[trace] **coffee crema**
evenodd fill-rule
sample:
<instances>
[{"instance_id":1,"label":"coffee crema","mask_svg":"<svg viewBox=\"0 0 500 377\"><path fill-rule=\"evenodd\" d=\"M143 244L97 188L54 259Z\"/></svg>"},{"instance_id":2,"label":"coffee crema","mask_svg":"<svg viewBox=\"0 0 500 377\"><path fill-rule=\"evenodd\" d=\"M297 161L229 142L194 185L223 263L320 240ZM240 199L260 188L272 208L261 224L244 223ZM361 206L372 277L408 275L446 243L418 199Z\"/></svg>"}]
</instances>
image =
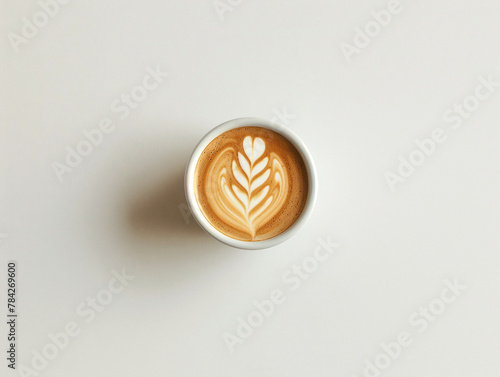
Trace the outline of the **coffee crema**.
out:
<instances>
[{"instance_id":1,"label":"coffee crema","mask_svg":"<svg viewBox=\"0 0 500 377\"><path fill-rule=\"evenodd\" d=\"M299 152L294 145L283 136L272 130L256 126L248 126L234 129L224 132L209 143L202 153L196 165L194 180L195 198L206 219L220 232L231 238L244 241L262 241L276 236L287 230L300 216L307 201L309 186L306 166Z\"/></svg>"}]
</instances>

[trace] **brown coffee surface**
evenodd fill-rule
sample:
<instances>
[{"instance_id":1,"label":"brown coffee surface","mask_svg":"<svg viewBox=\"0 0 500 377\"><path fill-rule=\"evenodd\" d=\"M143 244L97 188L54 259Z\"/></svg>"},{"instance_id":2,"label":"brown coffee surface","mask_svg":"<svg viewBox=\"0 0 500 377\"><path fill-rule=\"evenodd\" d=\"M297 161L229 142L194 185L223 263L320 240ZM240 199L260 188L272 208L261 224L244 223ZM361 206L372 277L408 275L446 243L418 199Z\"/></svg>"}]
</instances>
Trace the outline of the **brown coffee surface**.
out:
<instances>
[{"instance_id":1,"label":"brown coffee surface","mask_svg":"<svg viewBox=\"0 0 500 377\"><path fill-rule=\"evenodd\" d=\"M230 130L218 136L203 151L199 159L195 170L194 185L196 200L206 219L220 232L234 239L246 241L257 241L269 239L286 231L300 216L307 200L309 187L306 166L300 154L293 144L275 131L256 126L250 126Z\"/></svg>"}]
</instances>

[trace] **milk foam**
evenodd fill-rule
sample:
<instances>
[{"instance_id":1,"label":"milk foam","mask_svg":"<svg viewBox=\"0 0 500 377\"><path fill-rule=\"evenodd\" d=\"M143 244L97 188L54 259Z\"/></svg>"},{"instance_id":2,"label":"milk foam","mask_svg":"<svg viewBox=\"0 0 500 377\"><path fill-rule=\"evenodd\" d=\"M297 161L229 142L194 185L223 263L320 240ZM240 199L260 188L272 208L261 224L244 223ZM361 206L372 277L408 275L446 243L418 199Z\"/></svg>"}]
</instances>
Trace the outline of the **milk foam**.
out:
<instances>
[{"instance_id":1,"label":"milk foam","mask_svg":"<svg viewBox=\"0 0 500 377\"><path fill-rule=\"evenodd\" d=\"M266 144L263 138L246 136L243 141L243 154L233 149L230 154L236 156L230 162L227 158L230 147L222 150L214 157L211 166L211 179L206 188L208 197L212 198L212 209L221 220L247 233L253 239L257 230L271 219L282 207L286 199L288 188L288 176L279 157L274 153L266 153Z\"/></svg>"},{"instance_id":2,"label":"milk foam","mask_svg":"<svg viewBox=\"0 0 500 377\"><path fill-rule=\"evenodd\" d=\"M198 161L194 181L196 199L201 210L208 221L218 230L229 237L246 241L260 241L276 236L288 229L300 216L306 202L308 193L308 184L307 169L299 152L287 139L274 131L256 126L250 126L230 130L216 137L204 150Z\"/></svg>"}]
</instances>

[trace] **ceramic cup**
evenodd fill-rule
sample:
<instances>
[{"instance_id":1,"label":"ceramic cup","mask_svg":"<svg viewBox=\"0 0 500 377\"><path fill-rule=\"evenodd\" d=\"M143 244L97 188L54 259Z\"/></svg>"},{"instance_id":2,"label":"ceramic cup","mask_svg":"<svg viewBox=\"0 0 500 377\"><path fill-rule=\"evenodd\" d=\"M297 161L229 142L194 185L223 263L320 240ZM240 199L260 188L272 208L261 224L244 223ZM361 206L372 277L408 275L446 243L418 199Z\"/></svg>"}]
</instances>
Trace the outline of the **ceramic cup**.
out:
<instances>
[{"instance_id":1,"label":"ceramic cup","mask_svg":"<svg viewBox=\"0 0 500 377\"><path fill-rule=\"evenodd\" d=\"M275 246L283 242L296 234L309 217L315 204L317 195L317 175L315 166L309 151L301 139L285 126L263 119L248 117L231 120L221 124L213 129L204 136L195 148L188 163L185 174L185 193L188 205L195 219L204 230L213 237L225 244L236 248L252 250L263 249ZM255 126L269 129L283 136L294 145L301 155L306 166L309 188L308 196L303 211L298 219L284 232L272 238L259 241L244 241L235 239L227 236L214 228L206 218L199 207L195 196L194 183L195 168L202 153L209 143L218 136L227 131L232 129L248 126Z\"/></svg>"}]
</instances>

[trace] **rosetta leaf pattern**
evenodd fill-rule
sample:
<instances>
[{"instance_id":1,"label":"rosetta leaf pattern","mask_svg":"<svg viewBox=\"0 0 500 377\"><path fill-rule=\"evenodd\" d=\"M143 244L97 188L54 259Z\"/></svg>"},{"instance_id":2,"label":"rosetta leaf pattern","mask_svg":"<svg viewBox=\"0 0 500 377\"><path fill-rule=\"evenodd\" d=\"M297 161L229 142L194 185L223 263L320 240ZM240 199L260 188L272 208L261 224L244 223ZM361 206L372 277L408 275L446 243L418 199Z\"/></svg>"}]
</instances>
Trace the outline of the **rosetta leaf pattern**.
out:
<instances>
[{"instance_id":1,"label":"rosetta leaf pattern","mask_svg":"<svg viewBox=\"0 0 500 377\"><path fill-rule=\"evenodd\" d=\"M246 136L242 144L242 151L237 152L230 165L230 172L225 168L221 170L220 177L221 193L224 197L218 198L218 202L228 217L232 219L235 224L242 224L253 240L260 224L258 219L265 214L272 217L284 203L286 195L283 185L285 177L285 170L274 153L266 154L266 144L262 138Z\"/></svg>"}]
</instances>

